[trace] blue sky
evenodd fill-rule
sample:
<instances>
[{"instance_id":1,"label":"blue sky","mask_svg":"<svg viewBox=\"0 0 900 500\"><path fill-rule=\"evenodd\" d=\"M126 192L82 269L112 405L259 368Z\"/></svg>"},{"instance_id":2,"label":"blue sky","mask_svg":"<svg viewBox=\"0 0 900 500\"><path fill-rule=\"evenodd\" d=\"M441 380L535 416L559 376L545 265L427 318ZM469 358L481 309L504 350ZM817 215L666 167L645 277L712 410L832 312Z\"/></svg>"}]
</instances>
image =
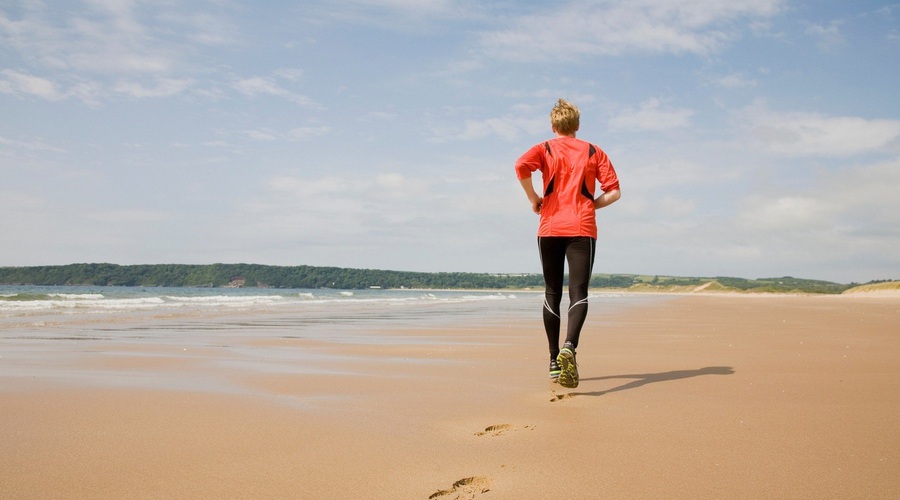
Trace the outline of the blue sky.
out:
<instances>
[{"instance_id":1,"label":"blue sky","mask_svg":"<svg viewBox=\"0 0 900 500\"><path fill-rule=\"evenodd\" d=\"M887 1L659 0L545 2L370 0L284 2L135 0L5 1L0 11L0 265L43 265L79 262L146 263L247 262L276 265L314 265L418 271L540 272L535 241L537 221L515 177L513 163L528 147L550 137L548 112L558 97L571 99L582 111L580 136L607 151L621 179L622 200L598 213L601 240L594 272L747 277L795 276L848 283L900 277L900 3Z\"/></svg>"}]
</instances>

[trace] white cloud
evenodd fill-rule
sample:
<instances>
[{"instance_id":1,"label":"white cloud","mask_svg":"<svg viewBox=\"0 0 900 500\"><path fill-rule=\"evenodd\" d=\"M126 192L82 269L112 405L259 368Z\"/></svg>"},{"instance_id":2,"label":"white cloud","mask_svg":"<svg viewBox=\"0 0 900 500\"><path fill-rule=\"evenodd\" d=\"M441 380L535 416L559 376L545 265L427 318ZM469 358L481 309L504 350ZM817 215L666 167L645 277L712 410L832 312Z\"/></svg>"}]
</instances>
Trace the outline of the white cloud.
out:
<instances>
[{"instance_id":1,"label":"white cloud","mask_svg":"<svg viewBox=\"0 0 900 500\"><path fill-rule=\"evenodd\" d=\"M743 110L737 118L746 121L751 135L771 152L793 156L837 156L844 157L881 151L888 148L900 138L900 120L890 119L869 119L851 116L830 116L819 113L769 111L764 105L758 103Z\"/></svg>"},{"instance_id":2,"label":"white cloud","mask_svg":"<svg viewBox=\"0 0 900 500\"><path fill-rule=\"evenodd\" d=\"M626 109L610 120L610 126L615 129L634 131L660 131L689 126L693 111L686 108L677 108L665 107L659 99L653 98L641 103L638 109Z\"/></svg>"},{"instance_id":3,"label":"white cloud","mask_svg":"<svg viewBox=\"0 0 900 500\"><path fill-rule=\"evenodd\" d=\"M364 176L338 172L324 175L283 175L269 178L259 192L246 198L232 227L244 242L258 238L277 246L287 247L303 254L307 262L338 263L410 270L418 265L412 255L427 254L433 268L452 269L469 254L508 245L510 213L527 227L515 233L531 244L534 219L512 173L500 179L479 174L449 178L433 175L417 176L398 171L375 169ZM454 167L436 164L425 169L429 172L452 172L461 166L454 160ZM496 252L485 253L484 260L502 265L505 256ZM479 231L478 237L460 239L460 235L475 228ZM478 165L475 170L485 172L491 169L486 165ZM385 255L385 248L397 249ZM493 215L485 221L485 211Z\"/></svg>"},{"instance_id":4,"label":"white cloud","mask_svg":"<svg viewBox=\"0 0 900 500\"><path fill-rule=\"evenodd\" d=\"M19 95L24 94L39 97L51 101L56 101L66 98L65 94L58 89L56 84L49 80L44 78L11 70L5 69L0 72L5 79L0 79L0 92Z\"/></svg>"},{"instance_id":5,"label":"white cloud","mask_svg":"<svg viewBox=\"0 0 900 500\"><path fill-rule=\"evenodd\" d=\"M307 210L314 211L335 204L344 208L358 206L357 200L364 200L368 203L386 204L402 199L424 196L430 188L430 183L424 179L412 177L398 172L380 172L361 178L345 175L333 175L316 178L293 176L288 175L272 177L265 184L268 191L275 197L285 196L304 205L309 205ZM387 205L380 208L384 211L390 211Z\"/></svg>"},{"instance_id":6,"label":"white cloud","mask_svg":"<svg viewBox=\"0 0 900 500\"><path fill-rule=\"evenodd\" d=\"M856 168L850 168L831 175L823 185L822 201L840 206L842 213L853 214L856 220L864 221L887 233L891 232L900 237L900 182L900 157L890 160ZM900 246L900 239L896 242Z\"/></svg>"},{"instance_id":7,"label":"white cloud","mask_svg":"<svg viewBox=\"0 0 900 500\"><path fill-rule=\"evenodd\" d=\"M34 138L23 140L10 139L2 136L0 136L0 145L4 145L11 149L13 148L34 151L44 151L58 153L66 153L66 151L59 147L48 144L43 140ZM1 154L6 153L4 150Z\"/></svg>"},{"instance_id":8,"label":"white cloud","mask_svg":"<svg viewBox=\"0 0 900 500\"><path fill-rule=\"evenodd\" d=\"M453 141L470 141L483 139L496 136L508 141L517 140L520 136L538 133L545 131L549 133L549 120L522 116L505 116L480 119L481 120L471 119L463 120L460 125L455 125L443 123L433 126L430 142L439 143Z\"/></svg>"},{"instance_id":9,"label":"white cloud","mask_svg":"<svg viewBox=\"0 0 900 500\"><path fill-rule=\"evenodd\" d=\"M31 6L19 20L4 19L5 37L11 47L25 59L49 68L110 74L132 73L155 73L167 71L176 65L177 51L169 49L173 44L167 38L157 35L146 22L139 20L134 10L134 2L88 2L59 11Z\"/></svg>"},{"instance_id":10,"label":"white cloud","mask_svg":"<svg viewBox=\"0 0 900 500\"><path fill-rule=\"evenodd\" d=\"M295 141L301 141L316 137L324 136L330 132L331 128L327 126L307 126L303 127L297 127L288 131L285 135L287 139Z\"/></svg>"},{"instance_id":11,"label":"white cloud","mask_svg":"<svg viewBox=\"0 0 900 500\"><path fill-rule=\"evenodd\" d=\"M395 113L377 111L373 111L365 114L362 118L363 121L392 121L396 120L399 116Z\"/></svg>"},{"instance_id":12,"label":"white cloud","mask_svg":"<svg viewBox=\"0 0 900 500\"><path fill-rule=\"evenodd\" d=\"M754 79L750 79L739 73L734 73L720 77L714 81L719 86L732 89L737 88L753 87L759 83Z\"/></svg>"},{"instance_id":13,"label":"white cloud","mask_svg":"<svg viewBox=\"0 0 900 500\"><path fill-rule=\"evenodd\" d=\"M275 193L287 193L293 197L320 196L362 189L362 184L359 180L332 175L333 176L322 177L314 179L305 177L291 176L278 176L268 179L265 184L268 189Z\"/></svg>"},{"instance_id":14,"label":"white cloud","mask_svg":"<svg viewBox=\"0 0 900 500\"><path fill-rule=\"evenodd\" d=\"M185 33L186 41L193 45L197 44L214 47L219 47L239 44L243 42L241 33L231 20L224 15L227 11L228 3L222 2L213 2L213 9L206 11L196 10L188 11L164 11L160 8L157 17L168 27L173 27L169 31ZM183 9L195 9L199 4L200 8L206 7L200 2L182 2L171 4Z\"/></svg>"},{"instance_id":15,"label":"white cloud","mask_svg":"<svg viewBox=\"0 0 900 500\"><path fill-rule=\"evenodd\" d=\"M748 0L723 2L716 0L702 0L690 2L673 2L669 0L628 0L613 2L592 3L576 1L548 6L545 11L522 16L513 20L508 28L483 34L481 42L485 52L496 57L520 61L574 58L581 56L612 55L635 52L680 54L684 53L705 54L715 53L740 34L743 24L756 19L770 17L780 12L783 2L779 0Z\"/></svg>"},{"instance_id":16,"label":"white cloud","mask_svg":"<svg viewBox=\"0 0 900 500\"><path fill-rule=\"evenodd\" d=\"M434 14L447 12L453 10L457 2L450 0L353 0L347 3L364 6L382 9L397 12L420 13L425 14L430 13Z\"/></svg>"},{"instance_id":17,"label":"white cloud","mask_svg":"<svg viewBox=\"0 0 900 500\"><path fill-rule=\"evenodd\" d=\"M764 195L755 195L740 201L740 221L752 228L765 231L772 230L808 230L828 227L834 220L835 204L824 203L816 197L796 195L787 195L779 197L773 199Z\"/></svg>"},{"instance_id":18,"label":"white cloud","mask_svg":"<svg viewBox=\"0 0 900 500\"><path fill-rule=\"evenodd\" d=\"M501 118L490 118L481 121L471 120L466 121L463 129L456 138L463 140L470 140L484 138L492 135L496 135L508 140L516 139L522 129L521 121Z\"/></svg>"},{"instance_id":19,"label":"white cloud","mask_svg":"<svg viewBox=\"0 0 900 500\"><path fill-rule=\"evenodd\" d=\"M258 76L254 77L244 78L233 83L234 88L245 95L253 97L261 95L269 95L282 98L303 106L315 106L314 101L308 97L291 91L283 87L271 78Z\"/></svg>"},{"instance_id":20,"label":"white cloud","mask_svg":"<svg viewBox=\"0 0 900 500\"><path fill-rule=\"evenodd\" d=\"M415 178L396 172L380 173L375 176L375 185L380 191L379 196L392 200L417 200L430 189L430 183L423 179Z\"/></svg>"},{"instance_id":21,"label":"white cloud","mask_svg":"<svg viewBox=\"0 0 900 500\"><path fill-rule=\"evenodd\" d=\"M818 24L808 24L804 30L804 34L812 37L817 40L819 48L826 51L840 46L845 43L845 39L841 29L843 21L835 20L826 25Z\"/></svg>"},{"instance_id":22,"label":"white cloud","mask_svg":"<svg viewBox=\"0 0 900 500\"><path fill-rule=\"evenodd\" d=\"M374 26L381 30L388 29L404 32L424 32L442 29L444 23L464 19L481 19L487 16L486 12L492 5L474 0L349 0L342 2L322 2L318 9L308 9L306 13L315 17Z\"/></svg>"},{"instance_id":23,"label":"white cloud","mask_svg":"<svg viewBox=\"0 0 900 500\"><path fill-rule=\"evenodd\" d=\"M151 87L147 87L139 83L131 81L121 81L114 85L113 90L117 92L137 98L144 98L167 97L180 94L190 87L194 84L194 80L187 78L176 79L170 78L161 78L156 81L156 85Z\"/></svg>"},{"instance_id":24,"label":"white cloud","mask_svg":"<svg viewBox=\"0 0 900 500\"><path fill-rule=\"evenodd\" d=\"M279 77L290 82L298 83L302 80L304 73L302 69L296 68L283 68L275 71L274 74Z\"/></svg>"},{"instance_id":25,"label":"white cloud","mask_svg":"<svg viewBox=\"0 0 900 500\"><path fill-rule=\"evenodd\" d=\"M735 205L737 212L731 224L719 225L716 236L716 246L724 248L731 243L752 242L759 250L759 256L742 264L751 267L769 268L780 267L786 273L802 276L807 273L819 273L844 282L862 279L858 274L864 269L869 279L897 278L884 273L889 270L896 271L899 262L895 249L900 247L900 198L896 195L900 187L900 157L884 162L859 166L846 166L840 169L820 169L809 183L801 189L787 189L782 186L768 186L738 200ZM861 262L852 269L842 269L841 264L850 262ZM764 271L775 276L776 271Z\"/></svg>"},{"instance_id":26,"label":"white cloud","mask_svg":"<svg viewBox=\"0 0 900 500\"><path fill-rule=\"evenodd\" d=\"M327 126L307 126L303 127L297 127L285 132L276 131L269 128L252 129L244 131L244 134L251 139L259 141L274 141L279 140L302 141L317 137L323 136L329 133L331 128Z\"/></svg>"},{"instance_id":27,"label":"white cloud","mask_svg":"<svg viewBox=\"0 0 900 500\"><path fill-rule=\"evenodd\" d=\"M265 183L265 190L242 205L243 234L264 233L266 239L284 239L293 241L298 245L308 242L327 245L348 243L357 238L380 233L402 231L395 223L399 220L414 217L422 213L412 209L404 203L399 204L394 200L385 200L384 189L374 189L370 178L360 178L347 175L334 174L322 177L294 176L279 176L268 179ZM381 177L382 183L391 181L390 177Z\"/></svg>"},{"instance_id":28,"label":"white cloud","mask_svg":"<svg viewBox=\"0 0 900 500\"><path fill-rule=\"evenodd\" d=\"M234 88L247 95L253 96L261 94L267 94L278 95L288 92L275 83L270 79L263 77L251 77L239 80L233 84Z\"/></svg>"},{"instance_id":29,"label":"white cloud","mask_svg":"<svg viewBox=\"0 0 900 500\"><path fill-rule=\"evenodd\" d=\"M664 196L657 204L660 213L668 217L681 218L691 215L695 211L696 205L695 201L688 199L671 196Z\"/></svg>"},{"instance_id":30,"label":"white cloud","mask_svg":"<svg viewBox=\"0 0 900 500\"><path fill-rule=\"evenodd\" d=\"M255 129L253 130L248 130L244 132L248 137L254 140L261 141L274 141L278 139L278 134L273 131L269 129Z\"/></svg>"},{"instance_id":31,"label":"white cloud","mask_svg":"<svg viewBox=\"0 0 900 500\"><path fill-rule=\"evenodd\" d=\"M221 37L236 38L235 30L222 14L222 5L208 12L192 11L196 4L184 5L168 2L154 2L150 5L126 0L87 0L48 6L41 2L24 2L16 8L0 10L0 43L28 72L41 74L44 81L23 82L21 77L28 76L25 69L0 81L0 91L7 93L34 94L51 101L74 97L95 105L103 98L117 94L140 98L177 95L195 82L194 78L185 75L202 73L205 65L196 58L205 47L223 45ZM154 83L147 84L146 77L155 78Z\"/></svg>"}]
</instances>

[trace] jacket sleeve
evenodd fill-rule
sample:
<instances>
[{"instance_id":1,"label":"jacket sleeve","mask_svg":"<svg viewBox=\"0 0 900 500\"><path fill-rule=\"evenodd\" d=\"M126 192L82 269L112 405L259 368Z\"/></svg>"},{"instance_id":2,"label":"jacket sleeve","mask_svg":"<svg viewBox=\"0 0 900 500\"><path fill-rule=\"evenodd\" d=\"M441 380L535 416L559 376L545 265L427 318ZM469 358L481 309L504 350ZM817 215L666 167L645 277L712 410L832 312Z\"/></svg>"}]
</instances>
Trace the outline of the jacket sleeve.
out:
<instances>
[{"instance_id":1,"label":"jacket sleeve","mask_svg":"<svg viewBox=\"0 0 900 500\"><path fill-rule=\"evenodd\" d=\"M597 177L601 185L601 191L606 192L619 188L619 181L617 175L613 166L605 152L598 150L598 160Z\"/></svg>"},{"instance_id":2,"label":"jacket sleeve","mask_svg":"<svg viewBox=\"0 0 900 500\"><path fill-rule=\"evenodd\" d=\"M515 168L517 176L519 180L530 178L532 173L537 170L543 170L544 164L545 164L543 152L541 145L535 145L527 151L516 161Z\"/></svg>"}]
</instances>

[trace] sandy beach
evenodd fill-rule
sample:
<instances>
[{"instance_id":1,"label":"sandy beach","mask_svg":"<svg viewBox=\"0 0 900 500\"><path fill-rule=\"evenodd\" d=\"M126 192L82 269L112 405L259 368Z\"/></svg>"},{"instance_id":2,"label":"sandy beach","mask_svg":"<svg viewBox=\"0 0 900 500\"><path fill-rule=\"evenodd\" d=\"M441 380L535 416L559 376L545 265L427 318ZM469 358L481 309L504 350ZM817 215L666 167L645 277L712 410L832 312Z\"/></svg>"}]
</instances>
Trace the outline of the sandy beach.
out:
<instances>
[{"instance_id":1,"label":"sandy beach","mask_svg":"<svg viewBox=\"0 0 900 500\"><path fill-rule=\"evenodd\" d=\"M373 498L377 499L666 498L739 498L900 498L900 298L872 296L747 296L685 295L589 316L578 352L582 384L572 390L548 382L546 348L537 310L532 317L473 325L386 329L377 333L396 342L335 342L320 338L269 334L258 329L217 346L216 341L152 343L107 340L92 344L81 339L74 350L35 343L28 357L0 351L0 362L41 364L41 371L0 375L0 498ZM158 328L164 320L146 319L129 330ZM241 354L265 351L268 364Z\"/></svg>"}]
</instances>

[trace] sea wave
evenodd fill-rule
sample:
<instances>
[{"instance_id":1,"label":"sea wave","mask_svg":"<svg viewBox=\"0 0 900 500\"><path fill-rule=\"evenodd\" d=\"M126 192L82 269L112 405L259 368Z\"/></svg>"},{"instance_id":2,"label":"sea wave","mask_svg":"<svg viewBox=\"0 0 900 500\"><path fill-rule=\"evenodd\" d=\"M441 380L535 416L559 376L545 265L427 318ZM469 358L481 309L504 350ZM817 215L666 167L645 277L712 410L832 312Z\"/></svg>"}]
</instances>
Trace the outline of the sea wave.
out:
<instances>
[{"instance_id":1,"label":"sea wave","mask_svg":"<svg viewBox=\"0 0 900 500\"><path fill-rule=\"evenodd\" d=\"M50 293L49 297L58 299L67 300L100 300L105 298L104 294L96 293L70 294L64 293Z\"/></svg>"},{"instance_id":2,"label":"sea wave","mask_svg":"<svg viewBox=\"0 0 900 500\"><path fill-rule=\"evenodd\" d=\"M79 300L68 299L46 300L35 300L4 302L0 302L0 316L8 316L26 313L48 313L52 312L71 313L82 313L108 311L134 311L152 309L158 307L165 302L161 298L148 297L150 298L110 300L95 299Z\"/></svg>"},{"instance_id":3,"label":"sea wave","mask_svg":"<svg viewBox=\"0 0 900 500\"><path fill-rule=\"evenodd\" d=\"M244 295L238 296L216 295L208 296L165 296L162 298L171 303L200 304L223 305L238 305L247 304L249 305L275 303L284 301L285 297L278 295Z\"/></svg>"},{"instance_id":4,"label":"sea wave","mask_svg":"<svg viewBox=\"0 0 900 500\"><path fill-rule=\"evenodd\" d=\"M93 313L193 308L207 310L221 309L230 310L245 308L277 308L281 310L291 308L302 311L306 308L360 307L369 310L380 308L420 304L452 304L517 299L515 294L490 292L399 290L363 290L355 291L320 289L315 290L195 289L123 287L42 287L0 287L0 316L14 316L22 314L58 313L65 314Z\"/></svg>"}]
</instances>

